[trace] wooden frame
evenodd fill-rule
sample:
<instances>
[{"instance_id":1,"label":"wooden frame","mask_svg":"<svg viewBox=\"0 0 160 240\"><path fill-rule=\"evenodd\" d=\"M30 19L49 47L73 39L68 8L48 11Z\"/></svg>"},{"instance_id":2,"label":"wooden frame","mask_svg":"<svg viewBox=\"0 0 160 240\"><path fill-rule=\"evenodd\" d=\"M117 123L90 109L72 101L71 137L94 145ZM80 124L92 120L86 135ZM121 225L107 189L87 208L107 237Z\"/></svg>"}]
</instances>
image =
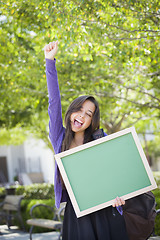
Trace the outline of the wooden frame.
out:
<instances>
[{"instance_id":1,"label":"wooden frame","mask_svg":"<svg viewBox=\"0 0 160 240\"><path fill-rule=\"evenodd\" d=\"M117 196L121 197L125 200L141 194L148 191L155 189L157 186L151 170L142 148L134 127L132 127L118 132L96 140L82 145L55 155L56 160L64 182L72 203L77 216L80 217L111 205Z\"/></svg>"}]
</instances>

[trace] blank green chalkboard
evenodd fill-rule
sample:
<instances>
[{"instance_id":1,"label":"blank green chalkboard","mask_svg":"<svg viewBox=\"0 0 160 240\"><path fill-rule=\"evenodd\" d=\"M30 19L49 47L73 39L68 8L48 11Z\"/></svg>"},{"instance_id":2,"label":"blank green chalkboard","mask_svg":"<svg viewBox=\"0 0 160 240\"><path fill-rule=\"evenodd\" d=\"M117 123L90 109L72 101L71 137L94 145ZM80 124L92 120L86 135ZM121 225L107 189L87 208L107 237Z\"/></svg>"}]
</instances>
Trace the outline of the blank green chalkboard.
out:
<instances>
[{"instance_id":1,"label":"blank green chalkboard","mask_svg":"<svg viewBox=\"0 0 160 240\"><path fill-rule=\"evenodd\" d=\"M112 205L114 199L118 196L127 199L138 195L153 189L156 188L156 184L144 153L134 128L130 128L102 138L58 154L55 157L68 192L77 216L80 217L108 206Z\"/></svg>"}]
</instances>

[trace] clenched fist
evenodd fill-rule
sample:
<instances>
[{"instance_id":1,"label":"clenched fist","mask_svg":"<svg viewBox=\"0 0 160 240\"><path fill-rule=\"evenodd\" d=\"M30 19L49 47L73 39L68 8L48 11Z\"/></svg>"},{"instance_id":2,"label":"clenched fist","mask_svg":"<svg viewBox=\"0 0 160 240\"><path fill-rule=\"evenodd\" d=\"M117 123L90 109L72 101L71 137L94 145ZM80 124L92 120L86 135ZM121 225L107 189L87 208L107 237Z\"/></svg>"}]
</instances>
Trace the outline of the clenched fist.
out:
<instances>
[{"instance_id":1,"label":"clenched fist","mask_svg":"<svg viewBox=\"0 0 160 240\"><path fill-rule=\"evenodd\" d=\"M52 60L54 60L54 58L58 50L58 41L54 42L51 42L44 47L45 58Z\"/></svg>"}]
</instances>

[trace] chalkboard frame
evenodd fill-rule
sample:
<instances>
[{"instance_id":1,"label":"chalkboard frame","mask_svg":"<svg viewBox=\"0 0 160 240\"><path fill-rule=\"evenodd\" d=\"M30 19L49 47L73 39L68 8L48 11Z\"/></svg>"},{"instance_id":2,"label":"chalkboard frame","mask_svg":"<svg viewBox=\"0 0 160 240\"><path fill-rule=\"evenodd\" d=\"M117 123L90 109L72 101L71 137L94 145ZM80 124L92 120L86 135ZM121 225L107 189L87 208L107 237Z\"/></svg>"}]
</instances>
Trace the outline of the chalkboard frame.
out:
<instances>
[{"instance_id":1,"label":"chalkboard frame","mask_svg":"<svg viewBox=\"0 0 160 240\"><path fill-rule=\"evenodd\" d=\"M120 137L125 137L126 134L131 133L134 142L138 151L146 173L150 182L150 184L135 191L121 195L125 201L126 200L154 189L158 187L157 186L155 181L151 170L145 155L137 134L134 127L131 127L104 137L85 144L60 153L55 155L55 159L57 163L62 177L70 198L75 211L77 217L81 217L83 216L99 210L112 205L114 201L114 199L110 199L110 200L94 206L88 207L86 208L88 209L80 209L77 199L72 188L72 184L73 180L69 179L66 172L66 167L64 167L64 162L66 166L67 162L65 161L65 157L69 157L73 155L75 156L80 153L80 154L85 150L97 146L99 147L102 143L109 143L110 140L112 140L116 139ZM109 171L114 171L114 169L109 169ZM101 161L101 158L99 158L98 161ZM76 182L76 178L75 177L74 182ZM133 169L134 172L137 169ZM104 187L102 186L98 186L102 188ZM96 193L96 187L95 189L95 195ZM123 161L122 164L122 169L123 167ZM101 163L98 165L101 166ZM85 165L84 168L85 170Z\"/></svg>"}]
</instances>

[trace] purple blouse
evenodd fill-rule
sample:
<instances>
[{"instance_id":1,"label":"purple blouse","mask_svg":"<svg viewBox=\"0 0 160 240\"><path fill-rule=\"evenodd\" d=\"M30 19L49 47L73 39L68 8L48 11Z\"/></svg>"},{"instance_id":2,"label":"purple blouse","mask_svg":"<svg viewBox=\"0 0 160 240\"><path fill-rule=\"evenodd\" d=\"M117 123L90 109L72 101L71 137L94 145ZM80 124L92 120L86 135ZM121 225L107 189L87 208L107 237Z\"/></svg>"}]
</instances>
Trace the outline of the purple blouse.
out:
<instances>
[{"instance_id":1,"label":"purple blouse","mask_svg":"<svg viewBox=\"0 0 160 240\"><path fill-rule=\"evenodd\" d=\"M56 60L54 59L55 60L46 59L46 71L47 83L49 98L49 104L48 111L50 120L49 123L49 135L55 154L61 152L62 141L63 141L65 130L62 123L62 118L61 101L59 88L58 81L57 73L55 65ZM60 207L60 203L62 199L62 186L61 182L60 175L56 161L55 162L55 169L54 182L55 200L55 204L58 209ZM64 190L64 201L67 196L66 192Z\"/></svg>"},{"instance_id":2,"label":"purple blouse","mask_svg":"<svg viewBox=\"0 0 160 240\"><path fill-rule=\"evenodd\" d=\"M49 103L48 112L50 120L49 121L49 135L55 154L60 153L61 151L62 142L64 137L65 132L65 128L63 126L62 116L61 101L60 93L59 89L57 72L55 67L56 59L52 60L48 59L46 59L46 71L47 83L49 98ZM62 186L58 167L56 161L55 162L55 169L54 182L55 202L56 207L58 208L60 207L60 203L64 201L67 201L67 195L68 197L66 190L62 190ZM122 215L121 209L123 208L118 207L117 209Z\"/></svg>"}]
</instances>

